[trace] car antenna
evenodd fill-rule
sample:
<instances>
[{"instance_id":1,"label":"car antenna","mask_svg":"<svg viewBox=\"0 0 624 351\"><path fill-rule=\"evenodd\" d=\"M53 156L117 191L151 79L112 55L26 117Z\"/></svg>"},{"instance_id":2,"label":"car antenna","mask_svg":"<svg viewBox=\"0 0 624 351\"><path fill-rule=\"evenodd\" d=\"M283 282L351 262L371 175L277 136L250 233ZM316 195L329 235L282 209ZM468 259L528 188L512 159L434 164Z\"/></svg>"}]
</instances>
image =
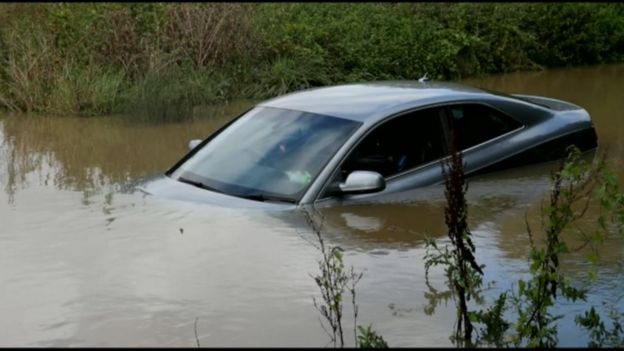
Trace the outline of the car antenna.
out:
<instances>
[{"instance_id":1,"label":"car antenna","mask_svg":"<svg viewBox=\"0 0 624 351\"><path fill-rule=\"evenodd\" d=\"M428 81L429 81L429 79L427 75L427 73L425 73L424 76L423 76L420 78L418 80L419 83L424 83Z\"/></svg>"}]
</instances>

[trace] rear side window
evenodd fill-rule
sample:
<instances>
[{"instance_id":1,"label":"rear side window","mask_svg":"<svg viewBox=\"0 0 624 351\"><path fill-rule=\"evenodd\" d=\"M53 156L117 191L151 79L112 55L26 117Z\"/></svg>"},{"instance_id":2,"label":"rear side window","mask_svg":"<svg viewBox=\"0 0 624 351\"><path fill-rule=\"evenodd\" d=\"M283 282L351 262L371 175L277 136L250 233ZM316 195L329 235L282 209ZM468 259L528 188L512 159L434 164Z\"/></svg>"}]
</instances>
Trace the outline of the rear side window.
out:
<instances>
[{"instance_id":1,"label":"rear side window","mask_svg":"<svg viewBox=\"0 0 624 351\"><path fill-rule=\"evenodd\" d=\"M449 127L457 133L460 147L463 150L482 143L519 128L523 125L511 117L489 107L478 104L465 104L463 105L449 106L448 111Z\"/></svg>"}]
</instances>

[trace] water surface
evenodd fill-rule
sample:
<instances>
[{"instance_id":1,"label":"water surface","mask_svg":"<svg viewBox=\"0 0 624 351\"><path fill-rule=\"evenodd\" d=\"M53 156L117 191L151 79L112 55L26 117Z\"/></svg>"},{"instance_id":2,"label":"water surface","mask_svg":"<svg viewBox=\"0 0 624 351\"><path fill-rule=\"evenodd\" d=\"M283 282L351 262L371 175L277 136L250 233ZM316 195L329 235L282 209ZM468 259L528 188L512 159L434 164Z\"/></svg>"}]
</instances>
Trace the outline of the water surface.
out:
<instances>
[{"instance_id":1,"label":"water surface","mask_svg":"<svg viewBox=\"0 0 624 351\"><path fill-rule=\"evenodd\" d=\"M203 138L253 104L249 101L207 109L201 118L175 123L137 123L115 116L97 118L2 116L0 123L0 346L195 346L194 320L201 346L325 346L328 342L311 299L320 295L310 275L316 274L319 253L312 244L316 240L300 212L272 213L228 209L155 198L132 191L137 180L164 172L185 153L188 139ZM346 263L366 272L358 287L359 324L371 324L393 346L447 346L454 319L453 305L439 305L434 315L427 315L423 263L425 237L430 236L442 240L445 236L443 192L438 186L417 191L404 203L329 208L321 210L326 241L346 249ZM525 219L538 230L540 205L549 190L548 166L534 166L488 175L471 181L469 191L469 217L477 248L477 259L486 265L486 279L498 282L491 294L507 288L527 272L528 242ZM622 175L624 144L624 65L614 65L510 74L466 81L471 84L504 92L543 95L567 100L586 108L594 119L601 150L607 150L608 165ZM590 286L589 304L566 304L557 310L565 315L560 328L560 346L586 346L586 338L573 324L574 316L593 304L611 303L624 307L621 297L624 285L621 263L624 253L621 240L611 237L601 250L600 280L589 285L584 252L565 256L564 269L578 283ZM352 331L349 305L345 309L345 329ZM441 271L435 270L432 280L441 287ZM347 342L352 344L352 332L347 332Z\"/></svg>"}]
</instances>

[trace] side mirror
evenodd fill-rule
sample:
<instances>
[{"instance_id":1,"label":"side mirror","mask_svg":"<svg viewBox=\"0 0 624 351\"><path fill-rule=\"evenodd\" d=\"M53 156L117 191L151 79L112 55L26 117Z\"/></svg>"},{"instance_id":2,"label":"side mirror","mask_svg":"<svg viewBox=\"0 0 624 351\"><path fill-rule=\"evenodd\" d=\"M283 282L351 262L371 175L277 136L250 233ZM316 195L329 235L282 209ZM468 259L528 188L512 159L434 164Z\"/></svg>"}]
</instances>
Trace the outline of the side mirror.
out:
<instances>
[{"instance_id":1,"label":"side mirror","mask_svg":"<svg viewBox=\"0 0 624 351\"><path fill-rule=\"evenodd\" d=\"M194 139L189 141L188 146L189 151L194 149L197 145L198 145L203 141L200 139Z\"/></svg>"},{"instance_id":2,"label":"side mirror","mask_svg":"<svg viewBox=\"0 0 624 351\"><path fill-rule=\"evenodd\" d=\"M342 193L370 193L380 191L385 189L386 184L382 175L376 172L368 171L353 171L348 176L345 182L338 185L339 188Z\"/></svg>"}]
</instances>

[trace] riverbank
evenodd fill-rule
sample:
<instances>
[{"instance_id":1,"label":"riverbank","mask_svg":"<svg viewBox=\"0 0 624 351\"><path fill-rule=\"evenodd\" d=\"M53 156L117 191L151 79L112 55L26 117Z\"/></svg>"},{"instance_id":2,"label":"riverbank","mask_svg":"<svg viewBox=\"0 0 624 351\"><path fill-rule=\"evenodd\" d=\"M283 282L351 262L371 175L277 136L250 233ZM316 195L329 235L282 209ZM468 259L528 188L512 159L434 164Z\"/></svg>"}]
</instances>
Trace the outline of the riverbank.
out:
<instances>
[{"instance_id":1,"label":"riverbank","mask_svg":"<svg viewBox=\"0 0 624 351\"><path fill-rule=\"evenodd\" d=\"M126 4L120 3L60 4L0 4L0 108L27 113L98 115L123 112L140 114L159 121L191 117L193 106L242 98L260 99L303 88L349 82L390 79L416 79L426 73L434 79L453 80L488 74L566 66L618 62L624 61L624 4L540 3L505 4L501 3L381 4L368 3L282 4L218 3L196 4Z\"/></svg>"}]
</instances>

